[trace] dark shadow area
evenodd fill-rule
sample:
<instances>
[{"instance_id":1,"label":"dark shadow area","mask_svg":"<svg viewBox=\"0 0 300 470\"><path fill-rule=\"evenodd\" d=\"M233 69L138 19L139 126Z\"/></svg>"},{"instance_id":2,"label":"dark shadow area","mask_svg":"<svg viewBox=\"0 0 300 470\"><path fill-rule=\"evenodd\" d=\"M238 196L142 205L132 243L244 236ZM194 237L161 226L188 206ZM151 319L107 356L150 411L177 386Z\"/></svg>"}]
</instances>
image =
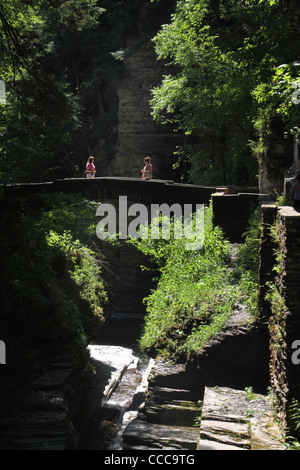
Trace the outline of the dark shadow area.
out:
<instances>
[{"instance_id":1,"label":"dark shadow area","mask_svg":"<svg viewBox=\"0 0 300 470\"><path fill-rule=\"evenodd\" d=\"M206 386L220 386L241 389L251 386L256 393L266 394L269 383L269 356L268 335L266 329L262 327L259 329L254 328L246 333L237 335L232 334L226 336L219 342L212 342L211 346L206 348L202 355L197 358L195 366L202 375L202 379Z\"/></svg>"}]
</instances>

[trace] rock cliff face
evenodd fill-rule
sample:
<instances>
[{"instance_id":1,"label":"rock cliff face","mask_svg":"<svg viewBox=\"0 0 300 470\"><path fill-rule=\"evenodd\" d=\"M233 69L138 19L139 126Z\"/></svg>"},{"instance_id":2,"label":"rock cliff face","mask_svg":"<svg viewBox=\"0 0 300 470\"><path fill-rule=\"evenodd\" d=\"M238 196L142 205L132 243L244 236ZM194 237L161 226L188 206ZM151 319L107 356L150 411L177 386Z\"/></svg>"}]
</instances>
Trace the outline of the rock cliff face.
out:
<instances>
[{"instance_id":1,"label":"rock cliff face","mask_svg":"<svg viewBox=\"0 0 300 470\"><path fill-rule=\"evenodd\" d=\"M163 63L157 61L152 38L160 27L164 18L158 16L157 6L154 6L148 2L143 2L140 7L136 28L126 40L122 54L123 70L116 83L116 91L118 99L118 107L117 142L115 154L112 160L108 159L106 171L108 175L119 176L140 177L143 166L143 158L149 156L153 159L153 178L165 178L172 179L173 175L172 168L174 161L173 153L177 145L182 141L182 137L173 133L172 129L155 123L151 115L151 110L149 102L151 98L151 90L160 83L162 76L168 72Z\"/></svg>"},{"instance_id":2,"label":"rock cliff face","mask_svg":"<svg viewBox=\"0 0 300 470\"><path fill-rule=\"evenodd\" d=\"M24 388L16 391L15 386L9 395L9 388L6 394L2 392L2 402L0 410L0 450L74 450L78 447L79 436L78 431L80 427L77 422L83 398L93 378L88 356L79 363L74 362L74 358L64 354L53 358L46 368Z\"/></svg>"}]
</instances>

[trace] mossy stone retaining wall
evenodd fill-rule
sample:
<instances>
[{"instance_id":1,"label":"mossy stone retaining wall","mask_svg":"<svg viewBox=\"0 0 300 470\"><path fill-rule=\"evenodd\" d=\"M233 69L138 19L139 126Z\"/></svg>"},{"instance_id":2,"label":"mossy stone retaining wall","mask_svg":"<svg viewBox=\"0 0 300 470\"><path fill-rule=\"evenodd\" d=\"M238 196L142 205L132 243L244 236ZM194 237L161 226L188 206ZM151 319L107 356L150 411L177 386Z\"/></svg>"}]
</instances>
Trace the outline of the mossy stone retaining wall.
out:
<instances>
[{"instance_id":1,"label":"mossy stone retaining wall","mask_svg":"<svg viewBox=\"0 0 300 470\"><path fill-rule=\"evenodd\" d=\"M293 208L288 206L276 208L275 204L262 205L262 215L263 229L260 254L260 311L263 321L267 321L269 328L270 354L269 368L271 389L276 400L278 414L284 426L289 425L289 408L293 399L300 401L300 213L296 212Z\"/></svg>"}]
</instances>

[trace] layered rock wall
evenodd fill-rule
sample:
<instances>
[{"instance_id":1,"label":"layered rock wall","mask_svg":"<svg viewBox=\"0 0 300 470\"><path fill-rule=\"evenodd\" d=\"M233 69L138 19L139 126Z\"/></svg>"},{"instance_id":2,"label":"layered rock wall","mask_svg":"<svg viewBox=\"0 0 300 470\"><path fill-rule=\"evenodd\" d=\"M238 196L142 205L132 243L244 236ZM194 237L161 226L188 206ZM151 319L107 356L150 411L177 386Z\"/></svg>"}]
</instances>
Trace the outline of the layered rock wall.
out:
<instances>
[{"instance_id":1,"label":"layered rock wall","mask_svg":"<svg viewBox=\"0 0 300 470\"><path fill-rule=\"evenodd\" d=\"M16 387L5 395L2 389L2 403L0 411L0 450L74 450L78 447L80 429L79 412L83 398L93 378L88 356L79 363L67 355L57 357L53 357L47 368L34 378L26 389L20 387L17 397Z\"/></svg>"},{"instance_id":2,"label":"layered rock wall","mask_svg":"<svg viewBox=\"0 0 300 470\"><path fill-rule=\"evenodd\" d=\"M157 7L147 1L141 4L136 31L127 39L123 52L123 70L117 84L118 107L117 144L115 154L112 160L108 162L106 170L108 175L140 177L143 166L143 158L149 155L152 159L154 178L172 178L172 165L175 161L173 154L175 149L182 141L182 137L174 133L171 128L155 123L151 114L150 100L151 96L151 90L160 83L163 75L169 73L163 63L158 61L154 48L153 37L161 25L162 18L157 17L158 13Z\"/></svg>"}]
</instances>

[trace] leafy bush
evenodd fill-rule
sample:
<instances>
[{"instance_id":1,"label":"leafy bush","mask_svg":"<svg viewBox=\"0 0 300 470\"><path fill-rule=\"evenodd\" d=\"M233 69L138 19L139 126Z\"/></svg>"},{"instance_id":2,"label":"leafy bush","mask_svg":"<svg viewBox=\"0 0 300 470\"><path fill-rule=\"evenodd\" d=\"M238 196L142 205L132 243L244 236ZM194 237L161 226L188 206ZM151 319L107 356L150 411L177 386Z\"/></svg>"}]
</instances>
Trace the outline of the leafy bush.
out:
<instances>
[{"instance_id":1,"label":"leafy bush","mask_svg":"<svg viewBox=\"0 0 300 470\"><path fill-rule=\"evenodd\" d=\"M0 241L3 249L0 288L1 301L0 320L1 338L6 344L10 360L10 367L19 369L22 364L25 370L29 367L33 369L48 361L51 356L67 350L74 356L82 355L97 323L102 321L106 302L106 294L102 278L101 254L92 249L96 249L95 238L95 204L88 202L77 196L45 195L31 195L23 198L14 199L6 197L0 202L2 211L2 224L0 232Z\"/></svg>"},{"instance_id":2,"label":"leafy bush","mask_svg":"<svg viewBox=\"0 0 300 470\"><path fill-rule=\"evenodd\" d=\"M155 350L174 356L179 355L190 357L200 351L203 346L215 333L221 329L231 313L233 304L237 295L235 287L232 283L232 275L228 267L230 244L224 238L221 230L217 227L213 227L212 221L211 208L205 208L204 219L204 243L201 249L195 250L186 250L185 240L179 239L161 240L131 240L138 248L155 260L160 270L160 277L157 284L157 288L145 299L147 310L143 334L140 340L141 349L148 351Z\"/></svg>"}]
</instances>

